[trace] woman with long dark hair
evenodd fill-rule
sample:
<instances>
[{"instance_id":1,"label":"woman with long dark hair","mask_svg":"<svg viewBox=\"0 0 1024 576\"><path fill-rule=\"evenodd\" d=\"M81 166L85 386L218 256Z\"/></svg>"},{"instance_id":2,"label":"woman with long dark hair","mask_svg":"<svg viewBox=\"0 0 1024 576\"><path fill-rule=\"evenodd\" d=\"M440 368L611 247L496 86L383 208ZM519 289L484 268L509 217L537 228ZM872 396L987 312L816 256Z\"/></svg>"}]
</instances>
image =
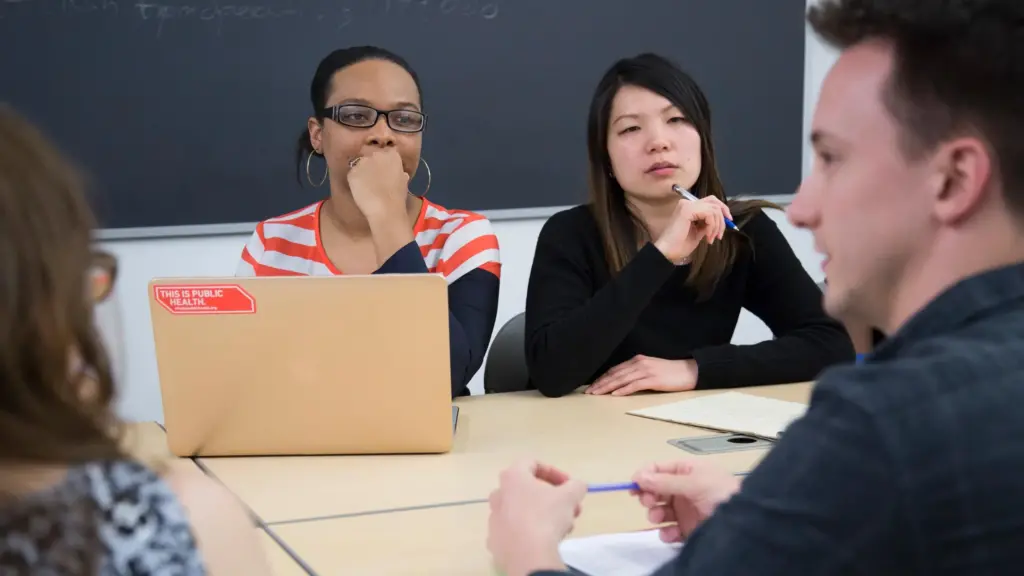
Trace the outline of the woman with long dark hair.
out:
<instances>
[{"instance_id":1,"label":"woman with long dark hair","mask_svg":"<svg viewBox=\"0 0 1024 576\"><path fill-rule=\"evenodd\" d=\"M622 395L647 390L668 391L760 385L811 380L827 365L855 359L851 341L841 325L823 313L820 293L772 219L761 210L780 207L767 201L729 199L717 173L709 104L697 83L673 63L652 53L618 61L601 79L591 103L588 127L591 202L552 216L540 234L530 279L526 307L526 351L532 385L548 396L561 396L587 384L587 393ZM747 347L730 344L742 307L762 318L776 338ZM674 187L692 194L697 201L686 200Z\"/></svg>"}]
</instances>

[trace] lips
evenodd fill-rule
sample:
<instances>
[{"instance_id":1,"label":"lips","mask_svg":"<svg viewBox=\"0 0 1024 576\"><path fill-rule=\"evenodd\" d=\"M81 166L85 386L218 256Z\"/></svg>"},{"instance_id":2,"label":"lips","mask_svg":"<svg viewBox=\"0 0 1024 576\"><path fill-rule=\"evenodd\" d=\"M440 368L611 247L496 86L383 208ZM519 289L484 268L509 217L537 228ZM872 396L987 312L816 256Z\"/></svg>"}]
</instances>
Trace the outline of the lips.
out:
<instances>
[{"instance_id":1,"label":"lips","mask_svg":"<svg viewBox=\"0 0 1024 576\"><path fill-rule=\"evenodd\" d=\"M656 162L648 167L646 171L648 173L660 170L673 169L679 168L677 165L669 162Z\"/></svg>"}]
</instances>

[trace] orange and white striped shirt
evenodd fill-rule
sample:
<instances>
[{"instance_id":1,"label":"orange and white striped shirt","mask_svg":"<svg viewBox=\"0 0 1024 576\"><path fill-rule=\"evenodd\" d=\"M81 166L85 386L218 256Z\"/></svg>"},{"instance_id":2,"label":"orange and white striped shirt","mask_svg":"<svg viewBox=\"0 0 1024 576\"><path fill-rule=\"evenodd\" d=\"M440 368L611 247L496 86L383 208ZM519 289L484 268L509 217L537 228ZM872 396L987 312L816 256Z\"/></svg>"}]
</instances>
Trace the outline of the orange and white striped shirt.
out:
<instances>
[{"instance_id":1,"label":"orange and white striped shirt","mask_svg":"<svg viewBox=\"0 0 1024 576\"><path fill-rule=\"evenodd\" d=\"M468 383L482 365L496 319L501 267L497 239L488 220L482 216L468 211L448 210L425 199L414 227L414 240L400 249L377 270L384 273L440 273L447 281L448 293L451 381L453 397L469 394ZM323 200L295 212L261 222L243 250L236 276L270 276L293 275L320 276L342 274L327 257L320 238L320 220Z\"/></svg>"},{"instance_id":2,"label":"orange and white striped shirt","mask_svg":"<svg viewBox=\"0 0 1024 576\"><path fill-rule=\"evenodd\" d=\"M441 274L450 285L475 269L484 270L500 278L500 259L498 243L490 222L484 217L473 212L446 209L424 198L421 210L414 227L414 240L420 251L428 272ZM320 238L320 220L323 201L319 201L297 211L259 223L242 253L235 276L267 276L298 275L321 276L343 274L328 259Z\"/></svg>"}]
</instances>

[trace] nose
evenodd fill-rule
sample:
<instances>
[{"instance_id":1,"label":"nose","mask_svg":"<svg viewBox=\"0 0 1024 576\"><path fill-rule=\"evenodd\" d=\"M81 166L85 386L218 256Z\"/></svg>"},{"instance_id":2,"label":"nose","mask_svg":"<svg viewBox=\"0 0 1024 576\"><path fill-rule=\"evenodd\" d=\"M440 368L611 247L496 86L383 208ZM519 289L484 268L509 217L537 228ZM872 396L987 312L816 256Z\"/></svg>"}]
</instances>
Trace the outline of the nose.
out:
<instances>
[{"instance_id":1,"label":"nose","mask_svg":"<svg viewBox=\"0 0 1024 576\"><path fill-rule=\"evenodd\" d=\"M395 146L395 135L387 122L385 115L379 115L375 124L367 130L366 145L382 148L386 148Z\"/></svg>"},{"instance_id":2,"label":"nose","mask_svg":"<svg viewBox=\"0 0 1024 576\"><path fill-rule=\"evenodd\" d=\"M649 148L649 152L654 153L667 151L669 147L668 141L664 139L657 139L650 142Z\"/></svg>"},{"instance_id":3,"label":"nose","mask_svg":"<svg viewBox=\"0 0 1024 576\"><path fill-rule=\"evenodd\" d=\"M655 136L649 141L648 146L648 151L652 153L663 152L669 149L670 144L668 139L660 136Z\"/></svg>"},{"instance_id":4,"label":"nose","mask_svg":"<svg viewBox=\"0 0 1024 576\"><path fill-rule=\"evenodd\" d=\"M817 188L813 173L802 181L791 203L786 212L788 220L794 227L812 229L817 227L820 217L816 202Z\"/></svg>"},{"instance_id":5,"label":"nose","mask_svg":"<svg viewBox=\"0 0 1024 576\"><path fill-rule=\"evenodd\" d=\"M668 150L670 146L670 141L663 127L655 126L648 130L650 138L647 144L649 152L662 152Z\"/></svg>"}]
</instances>

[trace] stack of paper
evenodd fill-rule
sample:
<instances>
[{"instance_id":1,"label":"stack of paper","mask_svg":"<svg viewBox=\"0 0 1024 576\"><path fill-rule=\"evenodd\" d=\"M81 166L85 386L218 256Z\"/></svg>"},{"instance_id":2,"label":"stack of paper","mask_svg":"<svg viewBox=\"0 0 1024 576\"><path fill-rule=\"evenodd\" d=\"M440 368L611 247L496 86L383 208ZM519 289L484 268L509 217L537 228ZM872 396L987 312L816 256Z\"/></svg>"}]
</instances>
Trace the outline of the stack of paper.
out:
<instances>
[{"instance_id":1,"label":"stack of paper","mask_svg":"<svg viewBox=\"0 0 1024 576\"><path fill-rule=\"evenodd\" d=\"M572 569L587 576L648 576L677 556L681 546L666 544L661 541L657 530L602 535L582 538L567 539L561 543L559 549L563 562Z\"/></svg>"},{"instance_id":2,"label":"stack of paper","mask_svg":"<svg viewBox=\"0 0 1024 576\"><path fill-rule=\"evenodd\" d=\"M778 440L787 426L806 412L807 406L801 403L785 401L736 392L725 392L643 409L629 411L628 414L715 430L749 435L771 440Z\"/></svg>"}]
</instances>

